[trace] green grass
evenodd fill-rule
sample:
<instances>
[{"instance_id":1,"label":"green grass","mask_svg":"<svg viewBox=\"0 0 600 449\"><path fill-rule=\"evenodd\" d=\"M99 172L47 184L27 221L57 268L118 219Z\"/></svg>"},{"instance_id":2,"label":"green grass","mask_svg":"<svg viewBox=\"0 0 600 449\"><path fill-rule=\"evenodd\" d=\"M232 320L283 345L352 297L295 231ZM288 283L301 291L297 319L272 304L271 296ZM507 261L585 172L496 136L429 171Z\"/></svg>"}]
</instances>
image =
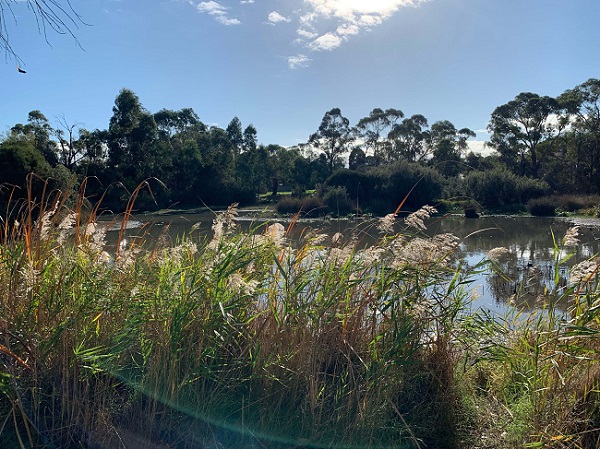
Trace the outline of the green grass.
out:
<instances>
[{"instance_id":1,"label":"green grass","mask_svg":"<svg viewBox=\"0 0 600 449\"><path fill-rule=\"evenodd\" d=\"M110 247L104 243L106 231L96 226L95 211L80 198L70 199L56 192L27 204L17 222L4 225L0 247L0 441L9 441L12 447L85 447L92 441L108 444L124 428L180 448L204 447L210 441L231 447L450 448L479 447L484 434L489 447L545 443L574 448L597 436L599 375L596 336L600 334L597 286L591 280L548 295L549 309L525 319L503 320L471 309L470 273L457 256L458 240L447 235L427 237L407 227L399 233L370 230L381 237L378 244L365 249L356 235L335 236L333 245L324 246L324 236L307 233L293 246L286 238L289 230L277 225L243 234L235 227L235 207L215 217L211 241L192 233L171 246L140 239ZM573 304L568 321L554 312L553 305L566 294ZM135 193L123 218L123 230L135 200ZM500 419L486 418L493 411Z\"/></svg>"}]
</instances>

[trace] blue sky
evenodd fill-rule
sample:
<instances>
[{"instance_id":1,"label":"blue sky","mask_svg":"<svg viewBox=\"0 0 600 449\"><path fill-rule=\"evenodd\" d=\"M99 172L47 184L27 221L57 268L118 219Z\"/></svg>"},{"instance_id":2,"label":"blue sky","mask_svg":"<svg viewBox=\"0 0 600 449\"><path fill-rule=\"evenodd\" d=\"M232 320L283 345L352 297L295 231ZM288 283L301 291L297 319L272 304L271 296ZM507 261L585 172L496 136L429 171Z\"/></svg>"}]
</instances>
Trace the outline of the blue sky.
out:
<instances>
[{"instance_id":1,"label":"blue sky","mask_svg":"<svg viewBox=\"0 0 600 449\"><path fill-rule=\"evenodd\" d=\"M493 109L525 91L554 96L591 78L600 78L600 26L600 2L596 0L166 0L71 0L74 8L88 25L71 26L78 42L70 36L47 32L47 44L24 0L11 3L14 15L5 17L10 42L27 74L18 73L10 56L0 63L0 133L26 119L29 111L39 108L55 125L60 117L91 129L107 129L116 95L122 87L134 90L147 110L193 108L204 123L224 127L237 115L244 127L251 123L257 128L259 143L289 145L306 142L328 110L338 106L353 125L375 107L400 109L408 116L420 112L431 122L449 119L457 128L468 127L479 132L476 141L486 140L485 128Z\"/></svg>"}]
</instances>

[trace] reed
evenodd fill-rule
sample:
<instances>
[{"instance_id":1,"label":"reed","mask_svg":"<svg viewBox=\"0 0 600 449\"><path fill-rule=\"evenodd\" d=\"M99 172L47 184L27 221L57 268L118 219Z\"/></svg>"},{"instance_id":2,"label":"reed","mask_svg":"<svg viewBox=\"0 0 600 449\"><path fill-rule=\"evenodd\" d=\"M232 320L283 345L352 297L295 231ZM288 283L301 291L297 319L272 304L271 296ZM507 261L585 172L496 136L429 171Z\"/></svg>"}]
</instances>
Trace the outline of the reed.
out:
<instances>
[{"instance_id":1,"label":"reed","mask_svg":"<svg viewBox=\"0 0 600 449\"><path fill-rule=\"evenodd\" d=\"M421 233L424 219L435 211L428 207L410 215L399 233L395 213L384 217L373 231L381 236L378 244L364 248L358 235L326 236L307 232L293 245L288 238L290 229L277 224L243 233L236 228L236 206L216 215L210 240L193 231L173 244L141 238L125 241L123 232L134 208L134 196L123 216L117 246L106 245L107 227L97 221L98 207L85 201L85 182L75 199L54 191L37 200L30 198L25 208L12 208L3 225L0 249L0 439L10 447L114 447L126 430L180 448L219 447L361 447L378 448L475 447L483 431L497 444L587 442L594 434L598 385L596 346L593 338L598 332L596 272L556 295L569 295L574 306L568 319L549 309L526 320L508 322L471 308L470 274L482 267L466 268L459 259L459 241L451 235L426 236ZM513 432L504 436L482 417L490 410L507 410L505 426ZM577 420L565 420L568 414L576 412Z\"/></svg>"}]
</instances>

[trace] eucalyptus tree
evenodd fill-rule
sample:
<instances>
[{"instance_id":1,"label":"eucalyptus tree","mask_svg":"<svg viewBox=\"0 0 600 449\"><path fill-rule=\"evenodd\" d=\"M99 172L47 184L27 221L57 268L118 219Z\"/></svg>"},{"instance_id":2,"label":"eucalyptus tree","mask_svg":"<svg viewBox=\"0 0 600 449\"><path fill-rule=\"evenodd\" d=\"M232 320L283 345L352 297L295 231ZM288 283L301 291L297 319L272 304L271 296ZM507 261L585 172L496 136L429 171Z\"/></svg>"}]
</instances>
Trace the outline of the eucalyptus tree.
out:
<instances>
[{"instance_id":1,"label":"eucalyptus tree","mask_svg":"<svg viewBox=\"0 0 600 449\"><path fill-rule=\"evenodd\" d=\"M367 156L364 150L360 146L356 146L351 150L348 161L348 165L350 170L359 170L363 168L367 167L368 163Z\"/></svg>"},{"instance_id":2,"label":"eucalyptus tree","mask_svg":"<svg viewBox=\"0 0 600 449\"><path fill-rule=\"evenodd\" d=\"M241 154L236 162L236 181L241 188L249 190L255 194L263 192L267 187L269 176L270 166L272 162L267 149L263 145L259 146L250 147Z\"/></svg>"},{"instance_id":3,"label":"eucalyptus tree","mask_svg":"<svg viewBox=\"0 0 600 449\"><path fill-rule=\"evenodd\" d=\"M415 114L409 118L405 118L402 122L394 125L388 135L388 138L391 143L390 152L388 159L391 161L403 158L410 162L414 162L422 160L429 152L427 141L429 137L428 122L426 118L420 114Z\"/></svg>"},{"instance_id":4,"label":"eucalyptus tree","mask_svg":"<svg viewBox=\"0 0 600 449\"><path fill-rule=\"evenodd\" d=\"M63 114L58 119L58 126L54 129L54 133L57 139L57 143L59 162L63 164L69 170L73 171L77 162L84 157L86 151L85 142L81 138L82 131L86 131L81 127L81 123L69 123Z\"/></svg>"},{"instance_id":5,"label":"eucalyptus tree","mask_svg":"<svg viewBox=\"0 0 600 449\"><path fill-rule=\"evenodd\" d=\"M468 138L477 136L474 132L468 128L457 129L450 121L444 120L435 122L431 126L429 136L429 142L432 156L431 163L437 166L438 171L447 177L457 175L460 171L460 160L467 148L467 142Z\"/></svg>"},{"instance_id":6,"label":"eucalyptus tree","mask_svg":"<svg viewBox=\"0 0 600 449\"><path fill-rule=\"evenodd\" d=\"M108 138L108 161L109 167L114 168L116 177L122 176L131 184L137 184L147 178L160 175L158 168L163 161L160 154L156 154L157 148L155 144L158 137L158 128L154 116L144 109L137 95L129 89L122 89L116 98L112 116L109 121Z\"/></svg>"},{"instance_id":7,"label":"eucalyptus tree","mask_svg":"<svg viewBox=\"0 0 600 449\"><path fill-rule=\"evenodd\" d=\"M500 154L509 167L513 169L520 167L521 175L529 175L537 178L540 174L540 168L545 155L539 151L543 143L547 150L564 129L566 123L560 116L563 108L556 99L546 96L540 96L534 93L524 92L516 96L514 100L498 107L492 113L488 128L491 134L491 143Z\"/></svg>"},{"instance_id":8,"label":"eucalyptus tree","mask_svg":"<svg viewBox=\"0 0 600 449\"><path fill-rule=\"evenodd\" d=\"M563 158L572 161L575 170L576 184L580 186L585 186L585 190L589 191L600 192L600 80L592 78L572 89L566 91L558 97L558 101L565 109L568 115L569 123L568 131L563 142Z\"/></svg>"},{"instance_id":9,"label":"eucalyptus tree","mask_svg":"<svg viewBox=\"0 0 600 449\"><path fill-rule=\"evenodd\" d=\"M207 132L207 128L200 120L198 116L192 108L184 108L180 110L163 109L153 114L157 127L157 138L152 147L155 154L161 158L155 168L155 175L170 189L173 196L182 201L187 201L187 191L193 182L192 178L200 165L198 149L196 142L198 136Z\"/></svg>"},{"instance_id":10,"label":"eucalyptus tree","mask_svg":"<svg viewBox=\"0 0 600 449\"><path fill-rule=\"evenodd\" d=\"M50 138L54 134L54 130L45 115L38 110L29 111L27 124L17 124L12 127L10 131L10 136L15 139L30 142L34 149L41 153L49 164L54 166L58 163L57 148L56 142Z\"/></svg>"},{"instance_id":11,"label":"eucalyptus tree","mask_svg":"<svg viewBox=\"0 0 600 449\"><path fill-rule=\"evenodd\" d=\"M404 117L404 113L400 110L391 108L384 110L378 108L374 108L367 117L361 118L353 130L358 140L363 142L366 148L365 155L369 152L377 160L386 160L389 153L390 147L390 143L387 137L390 131L399 120Z\"/></svg>"},{"instance_id":12,"label":"eucalyptus tree","mask_svg":"<svg viewBox=\"0 0 600 449\"><path fill-rule=\"evenodd\" d=\"M109 135L107 130L101 130L97 129L90 131L84 128L78 130L79 136L78 142L83 148L83 154L82 156L83 164L104 164L106 161Z\"/></svg>"},{"instance_id":13,"label":"eucalyptus tree","mask_svg":"<svg viewBox=\"0 0 600 449\"><path fill-rule=\"evenodd\" d=\"M192 128L198 129L198 127L205 131L206 129L205 125L201 122L198 116L192 108L184 108L178 111L163 109L153 115L157 126L159 137L171 140L175 137L182 138L186 131Z\"/></svg>"},{"instance_id":14,"label":"eucalyptus tree","mask_svg":"<svg viewBox=\"0 0 600 449\"><path fill-rule=\"evenodd\" d=\"M243 147L244 151L251 151L256 149L258 144L257 131L255 127L251 123L243 130Z\"/></svg>"},{"instance_id":15,"label":"eucalyptus tree","mask_svg":"<svg viewBox=\"0 0 600 449\"><path fill-rule=\"evenodd\" d=\"M339 108L333 108L325 114L317 131L309 137L309 144L321 151L326 159L329 175L333 172L334 168L344 154L348 152L349 146L355 139L349 124L349 120L343 116Z\"/></svg>"},{"instance_id":16,"label":"eucalyptus tree","mask_svg":"<svg viewBox=\"0 0 600 449\"><path fill-rule=\"evenodd\" d=\"M240 120L236 115L231 121L228 125L225 131L232 144L234 149L235 155L237 155L243 150L244 138L242 129L242 125Z\"/></svg>"},{"instance_id":17,"label":"eucalyptus tree","mask_svg":"<svg viewBox=\"0 0 600 449\"><path fill-rule=\"evenodd\" d=\"M294 184L293 176L294 160L299 155L299 151L295 148L289 149L276 144L270 144L264 147L269 157L267 167L267 176L269 180L269 187L272 195L274 196L278 194L280 184Z\"/></svg>"}]
</instances>

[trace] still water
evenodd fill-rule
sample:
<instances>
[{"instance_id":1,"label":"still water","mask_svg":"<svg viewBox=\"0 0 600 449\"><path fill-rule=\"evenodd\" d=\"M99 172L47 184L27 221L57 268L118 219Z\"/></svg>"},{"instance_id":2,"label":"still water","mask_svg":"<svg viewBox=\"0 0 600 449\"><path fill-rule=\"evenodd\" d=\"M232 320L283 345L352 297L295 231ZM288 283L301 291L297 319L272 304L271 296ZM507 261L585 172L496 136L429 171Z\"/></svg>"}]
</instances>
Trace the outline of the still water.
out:
<instances>
[{"instance_id":1,"label":"still water","mask_svg":"<svg viewBox=\"0 0 600 449\"><path fill-rule=\"evenodd\" d=\"M503 277L488 270L473 276L471 287L478 294L473 307L483 307L502 314L510 304L529 309L543 307L543 294L554 288L556 277L560 288L567 284L570 267L600 253L600 219L580 218L512 217L498 216L467 219L462 216L446 216L429 219L427 234L452 233L461 239L461 256L468 266L473 267L486 258L487 252L493 248L506 247L510 254L502 260ZM132 219L133 228L127 232L127 239L142 235L157 239L162 235L176 241L180 236L189 235L192 226L196 225L195 238L210 238L213 213L156 216L139 216ZM290 237L293 242L310 229L331 235L339 232L348 237L352 232L359 235L359 244L363 247L374 243L380 237L373 220L344 219L340 220L299 220L291 230ZM277 221L287 226L291 220L269 218L268 213L252 210L241 210L238 221L243 231ZM561 243L567 229L576 225L580 228L580 243L576 248L561 249ZM573 257L561 264L555 263L573 252ZM400 219L398 231L403 229Z\"/></svg>"}]
</instances>

